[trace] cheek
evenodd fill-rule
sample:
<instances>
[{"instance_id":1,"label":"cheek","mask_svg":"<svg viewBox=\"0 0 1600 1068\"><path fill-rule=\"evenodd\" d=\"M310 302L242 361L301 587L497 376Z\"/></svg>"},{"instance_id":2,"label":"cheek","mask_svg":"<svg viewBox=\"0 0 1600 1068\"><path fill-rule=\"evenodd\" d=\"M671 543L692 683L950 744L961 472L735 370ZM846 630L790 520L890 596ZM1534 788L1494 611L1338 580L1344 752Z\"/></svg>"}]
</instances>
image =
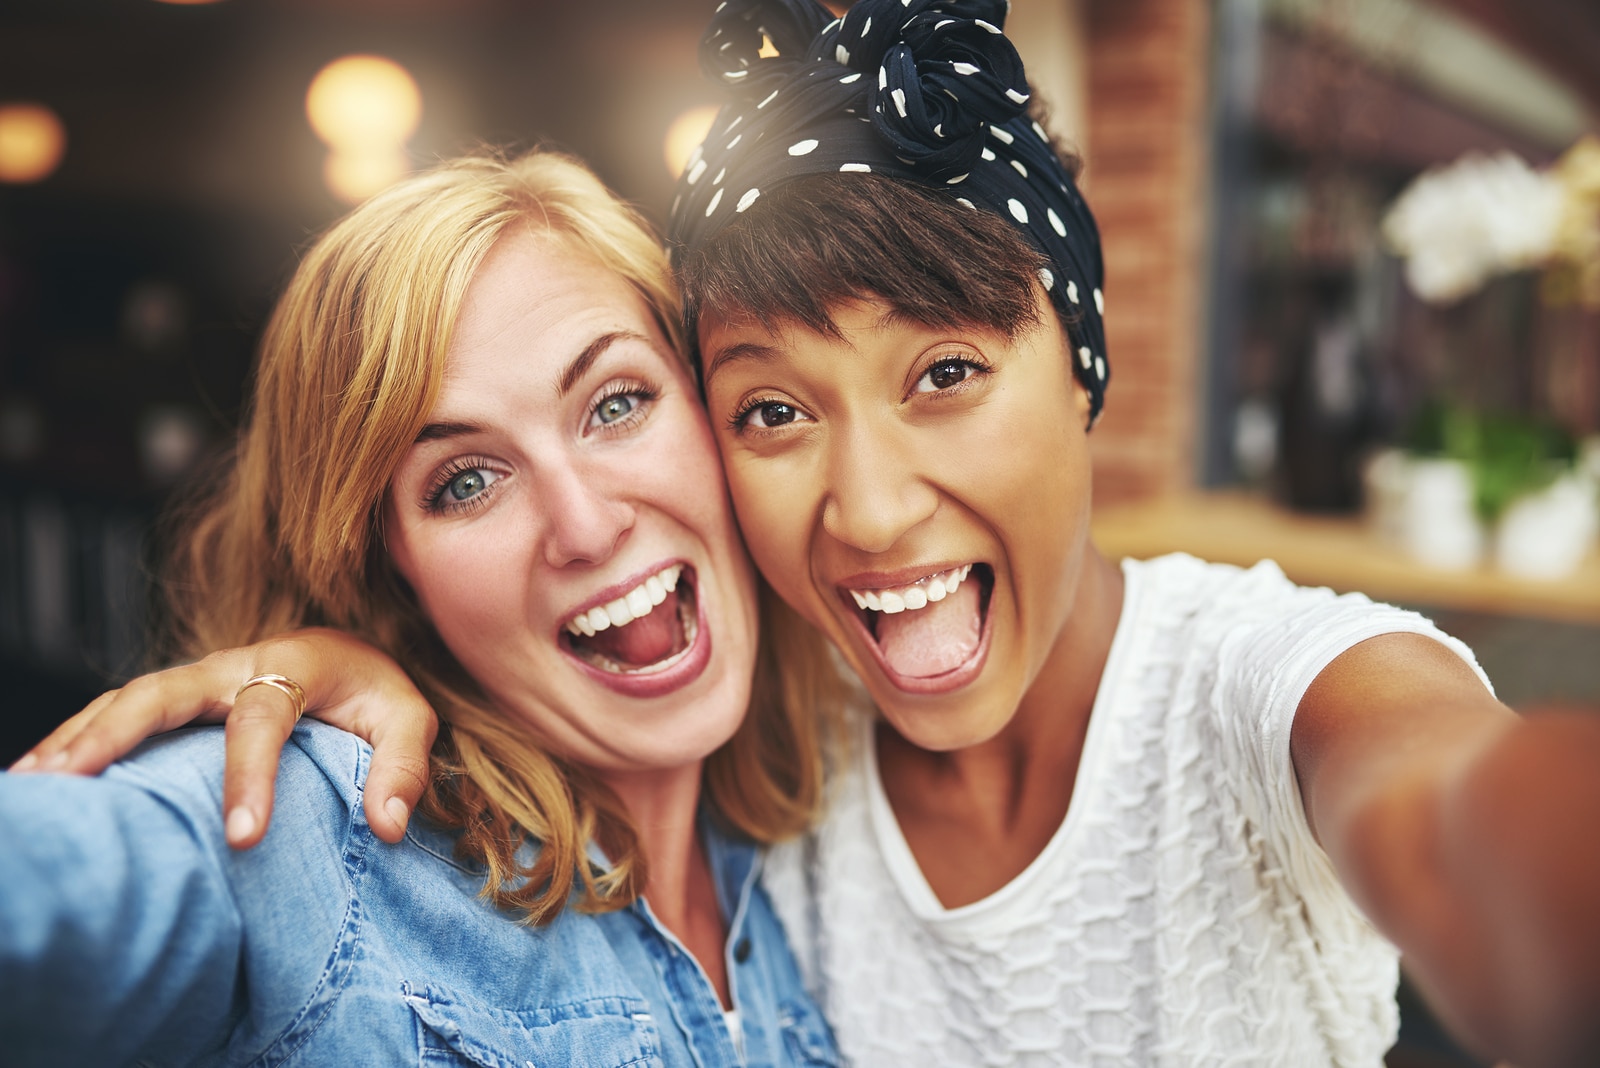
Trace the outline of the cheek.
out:
<instances>
[{"instance_id":1,"label":"cheek","mask_svg":"<svg viewBox=\"0 0 1600 1068\"><path fill-rule=\"evenodd\" d=\"M808 539L810 509L803 481L788 474L782 476L761 460L732 458L727 462L728 485L734 508L750 556L776 593L814 623L816 614L806 611L806 592L809 588Z\"/></svg>"},{"instance_id":2,"label":"cheek","mask_svg":"<svg viewBox=\"0 0 1600 1068\"><path fill-rule=\"evenodd\" d=\"M437 531L392 522L387 528L386 540L393 565L414 591L423 612L459 659L471 650L509 632L502 620L516 614L515 593L521 586L508 578L515 562L507 559L505 548L482 527Z\"/></svg>"},{"instance_id":3,"label":"cheek","mask_svg":"<svg viewBox=\"0 0 1600 1068\"><path fill-rule=\"evenodd\" d=\"M652 493L660 504L698 530L703 538L711 544L738 546L738 535L728 503L727 483L724 477L722 461L710 429L698 412L678 424L676 432L652 444L643 473L649 480L648 492Z\"/></svg>"}]
</instances>

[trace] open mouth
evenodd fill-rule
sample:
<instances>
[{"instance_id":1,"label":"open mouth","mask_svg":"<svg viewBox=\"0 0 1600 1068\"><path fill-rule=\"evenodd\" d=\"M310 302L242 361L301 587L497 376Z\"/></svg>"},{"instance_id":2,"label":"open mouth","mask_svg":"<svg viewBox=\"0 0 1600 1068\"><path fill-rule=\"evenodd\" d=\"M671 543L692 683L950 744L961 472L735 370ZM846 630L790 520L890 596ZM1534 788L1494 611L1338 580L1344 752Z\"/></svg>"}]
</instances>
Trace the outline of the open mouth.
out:
<instances>
[{"instance_id":1,"label":"open mouth","mask_svg":"<svg viewBox=\"0 0 1600 1068\"><path fill-rule=\"evenodd\" d=\"M934 572L907 584L872 588L846 588L860 622L871 638L882 667L899 686L917 690L940 690L962 686L979 670L987 647L985 623L995 578L991 566L983 563L969 563Z\"/></svg>"},{"instance_id":2,"label":"open mouth","mask_svg":"<svg viewBox=\"0 0 1600 1068\"><path fill-rule=\"evenodd\" d=\"M586 665L608 675L640 675L670 671L694 648L700 627L693 570L678 562L650 575L622 595L573 615L564 625L559 639L564 649Z\"/></svg>"}]
</instances>

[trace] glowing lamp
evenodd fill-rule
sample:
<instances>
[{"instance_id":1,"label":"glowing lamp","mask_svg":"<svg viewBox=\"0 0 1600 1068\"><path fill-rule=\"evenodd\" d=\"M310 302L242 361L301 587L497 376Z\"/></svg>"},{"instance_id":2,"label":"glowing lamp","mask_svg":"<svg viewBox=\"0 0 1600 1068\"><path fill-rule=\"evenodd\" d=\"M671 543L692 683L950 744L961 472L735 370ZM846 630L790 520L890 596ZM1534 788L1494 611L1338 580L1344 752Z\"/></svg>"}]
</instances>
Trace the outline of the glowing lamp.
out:
<instances>
[{"instance_id":1,"label":"glowing lamp","mask_svg":"<svg viewBox=\"0 0 1600 1068\"><path fill-rule=\"evenodd\" d=\"M702 142L709 131L718 110L715 105L703 105L684 110L668 127L664 143L664 156L669 173L675 178L682 173L694 149Z\"/></svg>"},{"instance_id":2,"label":"glowing lamp","mask_svg":"<svg viewBox=\"0 0 1600 1068\"><path fill-rule=\"evenodd\" d=\"M41 105L28 103L0 104L0 182L23 184L39 181L54 172L63 157L66 137L63 124L52 110Z\"/></svg>"},{"instance_id":3,"label":"glowing lamp","mask_svg":"<svg viewBox=\"0 0 1600 1068\"><path fill-rule=\"evenodd\" d=\"M334 61L322 69L314 78L307 93L306 110L312 128L323 141L336 150L353 150L367 147L397 149L415 132L421 113L421 95L414 79L403 67L384 57L354 54Z\"/></svg>"},{"instance_id":4,"label":"glowing lamp","mask_svg":"<svg viewBox=\"0 0 1600 1068\"><path fill-rule=\"evenodd\" d=\"M409 166L405 153L397 148L376 147L347 150L335 148L329 152L324 165L324 182L328 189L340 200L347 203L356 203L381 190L408 172Z\"/></svg>"}]
</instances>

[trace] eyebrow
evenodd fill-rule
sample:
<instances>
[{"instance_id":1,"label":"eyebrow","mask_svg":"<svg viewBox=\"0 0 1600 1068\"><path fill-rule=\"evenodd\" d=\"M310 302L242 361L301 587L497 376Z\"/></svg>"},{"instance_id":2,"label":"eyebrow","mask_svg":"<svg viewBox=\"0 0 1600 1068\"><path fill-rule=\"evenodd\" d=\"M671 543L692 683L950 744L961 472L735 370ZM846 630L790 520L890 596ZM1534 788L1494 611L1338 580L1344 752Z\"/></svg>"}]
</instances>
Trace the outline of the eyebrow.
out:
<instances>
[{"instance_id":1,"label":"eyebrow","mask_svg":"<svg viewBox=\"0 0 1600 1068\"><path fill-rule=\"evenodd\" d=\"M780 352L774 347L747 342L732 345L718 351L707 366L704 376L704 382L708 385L717 372L727 364L747 360L760 362L774 360Z\"/></svg>"},{"instance_id":2,"label":"eyebrow","mask_svg":"<svg viewBox=\"0 0 1600 1068\"><path fill-rule=\"evenodd\" d=\"M588 371L604 352L619 341L636 340L651 345L651 339L636 331L620 330L602 334L590 342L564 369L557 384L558 396L565 397Z\"/></svg>"},{"instance_id":3,"label":"eyebrow","mask_svg":"<svg viewBox=\"0 0 1600 1068\"><path fill-rule=\"evenodd\" d=\"M770 361L779 357L782 350L776 347L749 342L742 342L718 351L706 366L703 381L708 386L715 373L726 364L747 360L758 362ZM927 326L921 321L893 307L886 307L871 325L870 331L882 331L901 325ZM834 330L833 336L843 337Z\"/></svg>"},{"instance_id":4,"label":"eyebrow","mask_svg":"<svg viewBox=\"0 0 1600 1068\"><path fill-rule=\"evenodd\" d=\"M564 368L557 384L558 396L565 397L608 348L622 340L636 340L651 345L651 339L636 331L623 330L609 332L596 337ZM439 421L426 424L415 437L414 444L480 433L484 429L482 424L466 421Z\"/></svg>"},{"instance_id":5,"label":"eyebrow","mask_svg":"<svg viewBox=\"0 0 1600 1068\"><path fill-rule=\"evenodd\" d=\"M474 434L482 431L482 426L476 423L453 421L429 422L419 431L414 440L414 444Z\"/></svg>"}]
</instances>

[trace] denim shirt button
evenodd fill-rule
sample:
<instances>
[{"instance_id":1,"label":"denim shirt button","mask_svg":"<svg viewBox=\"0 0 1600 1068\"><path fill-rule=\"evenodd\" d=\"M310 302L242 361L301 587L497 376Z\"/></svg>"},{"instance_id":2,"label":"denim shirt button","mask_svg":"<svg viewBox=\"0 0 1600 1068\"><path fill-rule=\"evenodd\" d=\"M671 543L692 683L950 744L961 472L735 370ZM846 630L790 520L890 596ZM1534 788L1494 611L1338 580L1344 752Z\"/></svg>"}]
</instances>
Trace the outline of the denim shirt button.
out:
<instances>
[{"instance_id":1,"label":"denim shirt button","mask_svg":"<svg viewBox=\"0 0 1600 1068\"><path fill-rule=\"evenodd\" d=\"M737 963L743 964L749 959L751 952L751 941L747 938L741 938L736 944L734 950L734 958Z\"/></svg>"}]
</instances>

